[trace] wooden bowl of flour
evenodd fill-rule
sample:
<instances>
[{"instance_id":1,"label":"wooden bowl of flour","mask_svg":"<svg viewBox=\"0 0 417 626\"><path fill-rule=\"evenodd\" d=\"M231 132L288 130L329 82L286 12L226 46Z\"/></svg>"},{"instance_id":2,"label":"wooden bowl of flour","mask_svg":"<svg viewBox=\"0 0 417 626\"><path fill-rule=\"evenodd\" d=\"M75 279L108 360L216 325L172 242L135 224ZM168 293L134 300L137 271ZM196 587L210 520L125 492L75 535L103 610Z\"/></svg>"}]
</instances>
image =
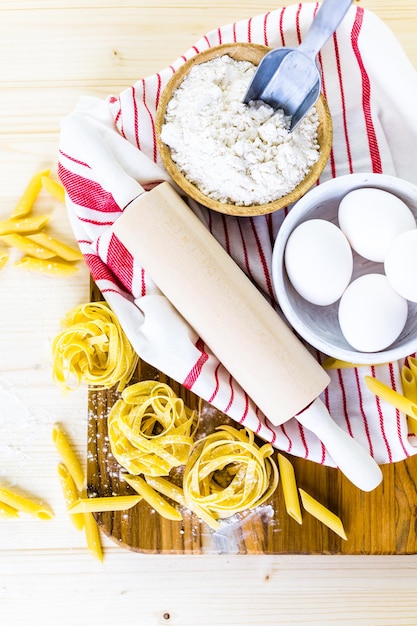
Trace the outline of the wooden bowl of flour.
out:
<instances>
[{"instance_id":1,"label":"wooden bowl of flour","mask_svg":"<svg viewBox=\"0 0 417 626\"><path fill-rule=\"evenodd\" d=\"M234 190L220 198L214 197L220 193L216 187L206 193L200 180L193 180L193 175L178 165L178 156L182 156L180 150L164 141L164 133L168 122L172 120L172 99L176 97L178 86L184 88L187 83L183 83L194 66L220 58L226 55L235 61L248 61L256 67L268 51L268 47L256 44L245 43L222 44L204 51L191 58L175 72L162 93L156 115L156 134L159 152L164 165L173 180L185 194L207 207L221 213L240 216L251 216L270 213L292 204L300 198L316 183L328 160L332 142L332 122L327 103L322 94L315 106L318 117L318 126L314 132L318 146L317 159L309 168L307 173L295 185L281 193L279 180L283 180L282 186L289 186L288 179L293 179L293 175L285 177L281 175L277 178L278 196L266 201L259 199L266 194L262 191L259 197L252 198L255 192L245 193L246 187L240 186L234 198ZM219 164L221 157L216 154L213 158L200 159L202 167L198 169L211 175L212 184L222 186L224 178L233 179L229 166L230 162L225 160L224 167L220 167L218 172L214 172L214 159ZM183 136L188 137L195 130L186 128L182 130ZM186 161L197 157L188 149ZM194 100L185 104L192 111ZM252 175L252 166L249 162L246 169ZM201 138L196 136L194 144L199 144ZM187 148L183 147L184 155Z\"/></svg>"}]
</instances>

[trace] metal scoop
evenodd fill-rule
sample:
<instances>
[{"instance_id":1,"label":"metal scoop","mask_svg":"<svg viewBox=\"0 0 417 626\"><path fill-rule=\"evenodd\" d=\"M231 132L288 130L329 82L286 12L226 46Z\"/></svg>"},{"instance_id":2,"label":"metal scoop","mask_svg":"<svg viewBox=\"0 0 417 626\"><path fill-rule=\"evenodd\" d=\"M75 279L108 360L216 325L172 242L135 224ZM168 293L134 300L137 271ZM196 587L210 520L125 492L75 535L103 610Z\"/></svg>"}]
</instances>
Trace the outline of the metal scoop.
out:
<instances>
[{"instance_id":1,"label":"metal scoop","mask_svg":"<svg viewBox=\"0 0 417 626\"><path fill-rule=\"evenodd\" d=\"M294 130L318 99L321 91L321 77L316 58L320 50L334 32L352 4L352 0L324 0L310 28L301 44L296 48L277 48L266 54L259 65L245 96L244 103L260 100L268 104L276 110L282 109L286 115L291 116L290 131Z\"/></svg>"}]
</instances>

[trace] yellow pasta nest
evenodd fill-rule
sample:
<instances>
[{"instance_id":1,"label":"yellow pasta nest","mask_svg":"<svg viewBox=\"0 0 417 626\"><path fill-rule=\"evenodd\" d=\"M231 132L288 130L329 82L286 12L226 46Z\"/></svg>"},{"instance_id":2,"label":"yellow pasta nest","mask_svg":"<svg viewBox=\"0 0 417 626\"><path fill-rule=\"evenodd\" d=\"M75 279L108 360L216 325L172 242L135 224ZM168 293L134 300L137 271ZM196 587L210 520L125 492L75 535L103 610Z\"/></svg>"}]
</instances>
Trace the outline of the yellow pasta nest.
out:
<instances>
[{"instance_id":1,"label":"yellow pasta nest","mask_svg":"<svg viewBox=\"0 0 417 626\"><path fill-rule=\"evenodd\" d=\"M130 380L138 361L138 357L122 329L116 316L105 301L77 306L68 313L62 323L63 330L56 336L52 343L53 363L53 380L66 390L76 389L82 381L87 383L98 389L106 389L118 384L118 391L122 390Z\"/></svg>"},{"instance_id":2,"label":"yellow pasta nest","mask_svg":"<svg viewBox=\"0 0 417 626\"><path fill-rule=\"evenodd\" d=\"M109 415L108 422L109 439L112 452L118 462L132 474L143 474L149 476L167 476L172 468L185 464L193 444L197 421L196 413L187 407L168 385L154 381L142 381L126 388L122 393L122 398L115 403Z\"/></svg>"},{"instance_id":3,"label":"yellow pasta nest","mask_svg":"<svg viewBox=\"0 0 417 626\"><path fill-rule=\"evenodd\" d=\"M221 519L229 517L236 513L261 505L272 495L278 485L278 470L275 462L272 458L273 448L269 443L259 447L254 440L254 434L246 429L239 430L223 424L213 433L196 442L195 447L185 467L183 483L184 497L188 507L213 526L213 519Z\"/></svg>"}]
</instances>

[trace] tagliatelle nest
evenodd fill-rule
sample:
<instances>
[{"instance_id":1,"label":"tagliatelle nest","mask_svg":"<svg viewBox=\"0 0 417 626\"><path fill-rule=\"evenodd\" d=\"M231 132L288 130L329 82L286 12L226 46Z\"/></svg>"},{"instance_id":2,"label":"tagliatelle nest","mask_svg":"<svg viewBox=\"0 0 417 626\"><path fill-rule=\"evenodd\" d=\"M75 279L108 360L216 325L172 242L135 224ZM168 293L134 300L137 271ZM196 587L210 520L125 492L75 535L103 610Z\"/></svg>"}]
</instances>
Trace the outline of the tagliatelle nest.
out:
<instances>
[{"instance_id":1,"label":"tagliatelle nest","mask_svg":"<svg viewBox=\"0 0 417 626\"><path fill-rule=\"evenodd\" d=\"M254 442L254 434L246 429L239 430L223 424L213 433L196 442L195 447L185 467L183 483L184 497L188 506L215 529L215 520L230 517L234 514L259 506L271 496L277 487L279 476L276 464L272 458L273 448L270 444L265 444L260 447Z\"/></svg>"},{"instance_id":2,"label":"tagliatelle nest","mask_svg":"<svg viewBox=\"0 0 417 626\"><path fill-rule=\"evenodd\" d=\"M75 390L83 381L97 389L107 389L118 384L117 390L121 391L129 381L137 365L138 357L122 329L116 316L106 302L98 302L77 306L68 313L62 323L63 330L56 336L52 343L53 363L53 380L66 390Z\"/></svg>"},{"instance_id":3,"label":"tagliatelle nest","mask_svg":"<svg viewBox=\"0 0 417 626\"><path fill-rule=\"evenodd\" d=\"M122 393L122 398L115 403L110 412L108 420L109 439L112 452L118 462L133 475L143 474L147 476L167 476L172 468L185 464L194 441L194 436L197 425L197 417L195 412L188 408L169 386L164 383L153 381L142 381L126 388Z\"/></svg>"}]
</instances>

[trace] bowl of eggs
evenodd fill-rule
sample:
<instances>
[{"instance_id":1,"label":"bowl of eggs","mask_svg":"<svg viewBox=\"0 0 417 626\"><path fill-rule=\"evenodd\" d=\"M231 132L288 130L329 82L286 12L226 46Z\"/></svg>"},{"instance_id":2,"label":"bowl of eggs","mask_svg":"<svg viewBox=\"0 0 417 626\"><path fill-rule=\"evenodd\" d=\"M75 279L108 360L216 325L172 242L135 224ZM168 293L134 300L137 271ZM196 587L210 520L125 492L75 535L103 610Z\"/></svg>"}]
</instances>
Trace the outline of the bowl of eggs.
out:
<instances>
[{"instance_id":1,"label":"bowl of eggs","mask_svg":"<svg viewBox=\"0 0 417 626\"><path fill-rule=\"evenodd\" d=\"M294 203L316 183L328 160L332 143L332 121L327 102L322 95L300 124L290 133L290 118L281 110L277 111L261 101L244 104L243 99L260 62L269 49L265 46L248 43L233 43L219 45L198 53L183 64L172 76L162 93L156 112L156 135L159 154L166 169L175 183L184 193L204 206L221 213L242 216L250 216L270 213Z\"/></svg>"},{"instance_id":2,"label":"bowl of eggs","mask_svg":"<svg viewBox=\"0 0 417 626\"><path fill-rule=\"evenodd\" d=\"M284 315L295 331L308 343L330 357L350 363L363 364L379 364L403 358L417 350L417 186L394 176L364 173L341 176L323 183L311 190L294 205L282 224L274 245L272 264L273 283L277 299Z\"/></svg>"}]
</instances>

